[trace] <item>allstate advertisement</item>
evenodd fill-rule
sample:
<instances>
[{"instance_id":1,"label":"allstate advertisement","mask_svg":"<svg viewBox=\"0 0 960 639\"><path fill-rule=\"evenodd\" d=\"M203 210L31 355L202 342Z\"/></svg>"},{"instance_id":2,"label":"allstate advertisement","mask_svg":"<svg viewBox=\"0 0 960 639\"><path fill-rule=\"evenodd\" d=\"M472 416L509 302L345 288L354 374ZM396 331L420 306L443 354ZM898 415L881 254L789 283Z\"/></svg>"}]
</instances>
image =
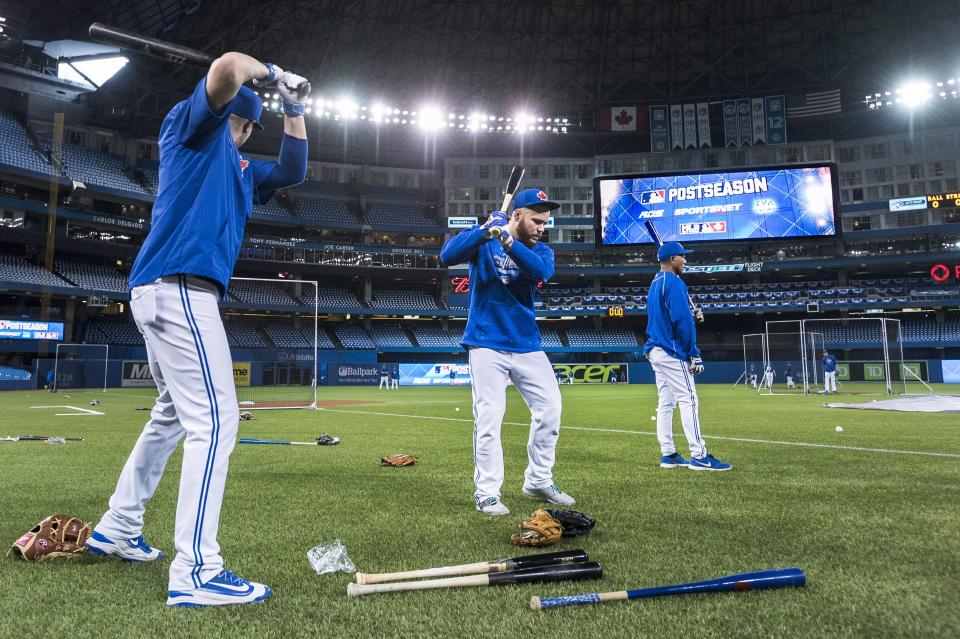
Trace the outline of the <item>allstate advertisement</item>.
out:
<instances>
[{"instance_id":1,"label":"allstate advertisement","mask_svg":"<svg viewBox=\"0 0 960 639\"><path fill-rule=\"evenodd\" d=\"M416 364L400 364L400 378L399 382L401 386L434 386L438 385L451 386L471 385L470 364L433 363L418 363Z\"/></svg>"},{"instance_id":2,"label":"allstate advertisement","mask_svg":"<svg viewBox=\"0 0 960 639\"><path fill-rule=\"evenodd\" d=\"M834 235L838 234L836 166L824 165L754 169L732 172L613 176L594 178L594 190L598 246L649 244L654 242L642 222L651 220L663 241L693 242L796 238Z\"/></svg>"}]
</instances>

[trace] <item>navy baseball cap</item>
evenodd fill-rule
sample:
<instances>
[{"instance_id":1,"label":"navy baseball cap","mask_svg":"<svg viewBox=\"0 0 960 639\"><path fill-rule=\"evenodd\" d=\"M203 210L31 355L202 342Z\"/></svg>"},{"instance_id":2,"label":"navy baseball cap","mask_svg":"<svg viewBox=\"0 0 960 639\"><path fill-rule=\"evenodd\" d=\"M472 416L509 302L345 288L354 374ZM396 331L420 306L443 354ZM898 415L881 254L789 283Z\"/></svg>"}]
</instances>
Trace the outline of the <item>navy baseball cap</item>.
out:
<instances>
[{"instance_id":1,"label":"navy baseball cap","mask_svg":"<svg viewBox=\"0 0 960 639\"><path fill-rule=\"evenodd\" d=\"M671 241L663 244L658 250L657 256L659 261L663 262L674 256L692 253L695 251L685 249L679 242Z\"/></svg>"},{"instance_id":2,"label":"navy baseball cap","mask_svg":"<svg viewBox=\"0 0 960 639\"><path fill-rule=\"evenodd\" d=\"M530 207L534 205L543 205L547 207L547 210L553 210L559 208L560 204L550 200L546 193L540 189L533 188L521 191L514 196L513 203L513 210L526 207Z\"/></svg>"},{"instance_id":3,"label":"navy baseball cap","mask_svg":"<svg viewBox=\"0 0 960 639\"><path fill-rule=\"evenodd\" d=\"M231 103L230 113L254 122L255 127L262 131L263 127L259 120L263 109L263 103L261 98L251 89L245 86L241 86L236 96Z\"/></svg>"}]
</instances>

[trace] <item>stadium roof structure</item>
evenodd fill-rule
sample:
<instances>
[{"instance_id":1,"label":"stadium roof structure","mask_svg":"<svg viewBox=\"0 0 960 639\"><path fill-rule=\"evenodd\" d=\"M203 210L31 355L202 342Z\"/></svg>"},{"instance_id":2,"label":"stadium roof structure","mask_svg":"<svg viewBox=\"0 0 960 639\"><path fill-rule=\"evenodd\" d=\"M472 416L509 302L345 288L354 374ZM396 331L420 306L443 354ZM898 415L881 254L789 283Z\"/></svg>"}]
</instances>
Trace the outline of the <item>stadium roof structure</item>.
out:
<instances>
[{"instance_id":1,"label":"stadium roof structure","mask_svg":"<svg viewBox=\"0 0 960 639\"><path fill-rule=\"evenodd\" d=\"M797 92L841 89L845 106L856 102L879 84L895 82L907 71L953 74L959 62L954 20L960 13L960 0L511 0L275 0L268 2L245 0L28 0L22 38L45 40L85 37L86 28L94 20L213 53L239 50L301 72L324 92L386 97L414 105L430 99L452 104L513 109L527 105L572 116L591 128L598 107L605 104L670 103ZM127 103L131 129L137 119L156 119L196 81L197 71L139 57L102 89L104 104Z\"/></svg>"}]
</instances>

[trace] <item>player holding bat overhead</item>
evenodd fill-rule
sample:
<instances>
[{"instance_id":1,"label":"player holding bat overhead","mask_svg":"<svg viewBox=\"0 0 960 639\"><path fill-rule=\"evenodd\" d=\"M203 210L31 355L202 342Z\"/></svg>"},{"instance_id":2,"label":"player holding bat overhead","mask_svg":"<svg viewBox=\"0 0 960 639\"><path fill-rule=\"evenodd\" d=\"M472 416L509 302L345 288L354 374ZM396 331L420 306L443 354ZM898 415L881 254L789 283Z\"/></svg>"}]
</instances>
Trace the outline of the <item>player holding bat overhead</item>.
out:
<instances>
[{"instance_id":1,"label":"player holding bat overhead","mask_svg":"<svg viewBox=\"0 0 960 639\"><path fill-rule=\"evenodd\" d=\"M512 380L531 412L531 428L527 447L528 459L523 490L526 495L556 504L571 505L576 502L553 482L552 473L560 427L561 397L552 367L541 347L539 330L535 321L534 299L539 282L546 282L554 273L553 251L540 241L550 211L559 207L540 189L527 189L516 194L510 215L494 211L484 226L475 226L448 240L441 250L441 262L448 266L468 261L471 286L468 320L462 344L468 349L471 369L474 421L475 502L478 510L489 515L506 515L510 511L501 501L500 491L504 478L504 463L500 432L506 407L505 391L508 379ZM488 228L500 228L498 241L492 240Z\"/></svg>"},{"instance_id":2,"label":"player holding bat overhead","mask_svg":"<svg viewBox=\"0 0 960 639\"><path fill-rule=\"evenodd\" d=\"M157 561L165 555L145 542L142 533L145 508L157 486L169 457L185 437L175 528L176 558L170 563L168 606L201 606L249 603L267 598L272 591L266 585L245 580L224 567L217 536L229 458L236 442L239 417L230 350L217 303L226 291L253 203L266 203L277 189L304 181L307 165L307 141L303 114L308 85L306 79L239 53L228 53L215 60L190 97L175 105L163 120L160 133L159 190L153 210L152 226L129 275L132 314L145 340L149 366L159 392L152 412L122 471L107 512L96 526L87 545L90 552L137 562ZM277 163L246 158L238 149L260 125L261 98L243 84L251 80L260 85L273 85L284 101L284 135Z\"/></svg>"},{"instance_id":3,"label":"player holding bat overhead","mask_svg":"<svg viewBox=\"0 0 960 639\"><path fill-rule=\"evenodd\" d=\"M702 372L704 367L696 341L695 319L691 309L687 287L680 277L686 265L685 254L692 253L677 242L666 242L659 247L658 254L661 270L654 278L648 293L647 304L647 340L643 350L655 373L659 401L657 417L657 433L661 448L661 468L688 467L693 470L728 471L732 466L718 460L708 453L700 431L697 395L693 376ZM672 424L674 408L677 403L680 407L682 425L693 457L688 461L676 452L673 439Z\"/></svg>"}]
</instances>

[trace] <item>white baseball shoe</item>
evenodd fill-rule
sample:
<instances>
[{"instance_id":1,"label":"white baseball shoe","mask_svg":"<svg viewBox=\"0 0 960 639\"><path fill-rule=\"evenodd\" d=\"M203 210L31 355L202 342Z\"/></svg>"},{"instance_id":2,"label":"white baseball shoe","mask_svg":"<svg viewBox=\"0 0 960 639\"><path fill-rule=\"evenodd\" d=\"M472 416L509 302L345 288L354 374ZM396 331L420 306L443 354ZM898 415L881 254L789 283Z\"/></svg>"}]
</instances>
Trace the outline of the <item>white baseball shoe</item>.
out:
<instances>
[{"instance_id":1,"label":"white baseball shoe","mask_svg":"<svg viewBox=\"0 0 960 639\"><path fill-rule=\"evenodd\" d=\"M491 516L499 516L508 515L510 512L508 508L502 503L498 497L489 497L482 500L477 499L476 507L478 511Z\"/></svg>"},{"instance_id":2,"label":"white baseball shoe","mask_svg":"<svg viewBox=\"0 0 960 639\"><path fill-rule=\"evenodd\" d=\"M244 579L225 569L212 579L197 588L179 591L168 591L167 605L174 607L193 607L216 606L253 603L261 601L270 596L272 591L269 586Z\"/></svg>"},{"instance_id":3,"label":"white baseball shoe","mask_svg":"<svg viewBox=\"0 0 960 639\"><path fill-rule=\"evenodd\" d=\"M542 499L552 504L568 506L576 503L574 498L564 492L558 487L555 482L549 486L542 488L532 488L524 486L522 492L529 497L536 499Z\"/></svg>"},{"instance_id":4,"label":"white baseball shoe","mask_svg":"<svg viewBox=\"0 0 960 639\"><path fill-rule=\"evenodd\" d=\"M148 562L162 559L165 553L152 547L140 536L130 539L123 539L117 540L109 538L94 530L85 545L89 552L96 555L114 555L126 561L137 562Z\"/></svg>"}]
</instances>

